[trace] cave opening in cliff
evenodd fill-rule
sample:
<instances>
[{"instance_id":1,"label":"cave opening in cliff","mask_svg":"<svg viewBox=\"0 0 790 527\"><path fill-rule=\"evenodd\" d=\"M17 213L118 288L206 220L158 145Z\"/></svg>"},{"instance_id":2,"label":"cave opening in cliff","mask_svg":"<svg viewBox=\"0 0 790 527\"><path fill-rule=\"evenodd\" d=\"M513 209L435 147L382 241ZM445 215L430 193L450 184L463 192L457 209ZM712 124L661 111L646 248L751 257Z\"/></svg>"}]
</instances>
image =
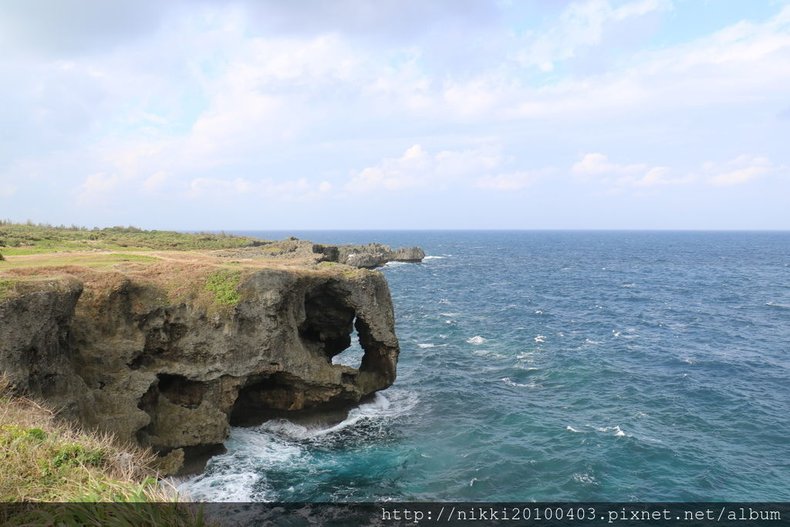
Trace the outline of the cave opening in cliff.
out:
<instances>
[{"instance_id":1,"label":"cave opening in cliff","mask_svg":"<svg viewBox=\"0 0 790 527\"><path fill-rule=\"evenodd\" d=\"M322 356L330 363L359 368L364 351L362 342L357 333L357 312L346 300L347 292L340 289L332 282L328 282L308 291L305 296L304 307L305 319L299 326L299 335L305 346Z\"/></svg>"},{"instance_id":2,"label":"cave opening in cliff","mask_svg":"<svg viewBox=\"0 0 790 527\"><path fill-rule=\"evenodd\" d=\"M331 360L332 364L338 364L348 366L357 369L360 367L364 353L356 326L357 326L357 317L355 317L353 321L352 331L349 336L350 344L347 348L337 355L333 356Z\"/></svg>"},{"instance_id":3,"label":"cave opening in cliff","mask_svg":"<svg viewBox=\"0 0 790 527\"><path fill-rule=\"evenodd\" d=\"M305 420L312 421L319 419L335 423L342 420L348 407L353 401L342 396L329 403L320 394L322 388L308 385L299 378L284 372L251 376L240 388L236 399L229 415L229 423L233 426L256 426L269 419L284 418L291 420Z\"/></svg>"}]
</instances>

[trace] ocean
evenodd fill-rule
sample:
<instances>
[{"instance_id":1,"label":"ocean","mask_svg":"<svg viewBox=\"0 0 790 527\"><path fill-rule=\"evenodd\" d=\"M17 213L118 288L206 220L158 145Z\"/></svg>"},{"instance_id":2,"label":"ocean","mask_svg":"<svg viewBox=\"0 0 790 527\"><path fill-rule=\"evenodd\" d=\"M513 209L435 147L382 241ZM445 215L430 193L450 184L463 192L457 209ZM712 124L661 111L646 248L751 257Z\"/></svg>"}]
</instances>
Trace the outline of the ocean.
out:
<instances>
[{"instance_id":1,"label":"ocean","mask_svg":"<svg viewBox=\"0 0 790 527\"><path fill-rule=\"evenodd\" d=\"M204 473L181 482L178 488L196 500L215 501L749 501L790 501L790 232L564 232L534 231L294 232L245 232L269 239L292 235L324 243L382 242L395 246L421 245L428 256L422 264L388 264L383 270L393 295L401 352L396 383L332 427L310 427L273 420L255 428L233 428L225 454L210 459ZM337 358L357 366L362 353L357 343Z\"/></svg>"}]
</instances>

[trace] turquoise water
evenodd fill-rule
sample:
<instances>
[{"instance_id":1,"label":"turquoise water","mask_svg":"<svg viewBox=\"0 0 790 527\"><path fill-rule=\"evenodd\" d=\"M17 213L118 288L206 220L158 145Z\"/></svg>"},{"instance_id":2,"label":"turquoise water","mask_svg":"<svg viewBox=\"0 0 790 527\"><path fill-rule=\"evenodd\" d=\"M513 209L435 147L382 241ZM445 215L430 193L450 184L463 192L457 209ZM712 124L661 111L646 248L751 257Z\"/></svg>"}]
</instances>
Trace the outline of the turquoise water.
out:
<instances>
[{"instance_id":1,"label":"turquoise water","mask_svg":"<svg viewBox=\"0 0 790 527\"><path fill-rule=\"evenodd\" d=\"M421 264L391 264L384 268L394 299L401 350L398 378L394 386L332 428L307 428L287 422L270 422L256 428L234 429L227 444L228 453L211 459L205 473L180 485L196 499L216 501L526 500L621 501L790 500L790 233L520 232L292 232L256 234L266 237L297 236L321 242L375 242L422 246L430 257ZM356 345L339 356L350 364L359 364L360 350Z\"/></svg>"}]
</instances>

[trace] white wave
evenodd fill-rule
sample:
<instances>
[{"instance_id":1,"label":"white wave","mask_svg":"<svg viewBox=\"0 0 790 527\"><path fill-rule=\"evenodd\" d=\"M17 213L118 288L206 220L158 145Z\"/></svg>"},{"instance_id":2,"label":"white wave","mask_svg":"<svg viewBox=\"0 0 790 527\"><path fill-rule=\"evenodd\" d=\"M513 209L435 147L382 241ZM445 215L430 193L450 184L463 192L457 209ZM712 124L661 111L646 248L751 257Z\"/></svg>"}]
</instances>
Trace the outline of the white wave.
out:
<instances>
[{"instance_id":1,"label":"white wave","mask_svg":"<svg viewBox=\"0 0 790 527\"><path fill-rule=\"evenodd\" d=\"M450 312L440 312L439 314L440 316L449 317L456 317L460 315L460 313Z\"/></svg>"},{"instance_id":2,"label":"white wave","mask_svg":"<svg viewBox=\"0 0 790 527\"><path fill-rule=\"evenodd\" d=\"M613 431L615 437L623 437L628 435L617 425L613 427L596 427L596 431L604 433L612 433Z\"/></svg>"},{"instance_id":3,"label":"white wave","mask_svg":"<svg viewBox=\"0 0 790 527\"><path fill-rule=\"evenodd\" d=\"M772 302L774 301L770 301L765 303L766 306L774 307L784 309L790 309L790 305L778 303Z\"/></svg>"},{"instance_id":4,"label":"white wave","mask_svg":"<svg viewBox=\"0 0 790 527\"><path fill-rule=\"evenodd\" d=\"M419 343L417 346L422 349L427 349L435 347L435 345L431 343Z\"/></svg>"},{"instance_id":5,"label":"white wave","mask_svg":"<svg viewBox=\"0 0 790 527\"><path fill-rule=\"evenodd\" d=\"M430 256L426 256L422 259L426 260L443 259L447 258L447 256L438 256L428 255Z\"/></svg>"},{"instance_id":6,"label":"white wave","mask_svg":"<svg viewBox=\"0 0 790 527\"><path fill-rule=\"evenodd\" d=\"M541 310L536 310L535 309L534 314L538 315L542 315L544 312Z\"/></svg>"},{"instance_id":7,"label":"white wave","mask_svg":"<svg viewBox=\"0 0 790 527\"><path fill-rule=\"evenodd\" d=\"M204 473L193 479L187 480L177 485L177 489L182 499L187 499L191 501L232 502L252 502L252 489L261 476L253 472L234 472L209 475Z\"/></svg>"},{"instance_id":8,"label":"white wave","mask_svg":"<svg viewBox=\"0 0 790 527\"><path fill-rule=\"evenodd\" d=\"M407 262L393 261L389 261L382 266L385 267L396 267L408 265L410 264Z\"/></svg>"},{"instance_id":9,"label":"white wave","mask_svg":"<svg viewBox=\"0 0 790 527\"><path fill-rule=\"evenodd\" d=\"M361 405L351 410L346 419L334 425L309 427L283 420L269 421L258 427L250 428L232 428L229 438L225 444L228 452L210 459L205 471L199 475L176 483L178 492L190 500L228 502L275 501L282 498L268 484L265 474L272 469L283 470L300 469L309 470L315 461L306 443L315 438L325 441L324 437L355 425L361 421L394 418L409 413L420 402L416 392L393 390L386 396L378 392L373 401Z\"/></svg>"},{"instance_id":10,"label":"white wave","mask_svg":"<svg viewBox=\"0 0 790 527\"><path fill-rule=\"evenodd\" d=\"M534 337L534 341L537 343L544 343L546 338L545 336L541 335L536 335L538 336Z\"/></svg>"},{"instance_id":11,"label":"white wave","mask_svg":"<svg viewBox=\"0 0 790 527\"><path fill-rule=\"evenodd\" d=\"M492 350L484 349L479 349L472 352L473 355L487 357L500 360L508 357L498 352Z\"/></svg>"},{"instance_id":12,"label":"white wave","mask_svg":"<svg viewBox=\"0 0 790 527\"><path fill-rule=\"evenodd\" d=\"M304 451L300 447L257 432L253 429L233 428L226 444L228 452L212 458L203 473L193 478L182 481L177 487L178 491L190 499L200 501L241 502L258 501L273 501L275 497L262 480L262 473L268 467L290 464L303 457Z\"/></svg>"},{"instance_id":13,"label":"white wave","mask_svg":"<svg viewBox=\"0 0 790 527\"><path fill-rule=\"evenodd\" d=\"M601 344L601 342L587 338L585 340L585 344L593 345L597 345Z\"/></svg>"},{"instance_id":14,"label":"white wave","mask_svg":"<svg viewBox=\"0 0 790 527\"><path fill-rule=\"evenodd\" d=\"M585 484L590 485L598 485L598 483L592 475L584 473L574 473L572 477L574 481Z\"/></svg>"},{"instance_id":15,"label":"white wave","mask_svg":"<svg viewBox=\"0 0 790 527\"><path fill-rule=\"evenodd\" d=\"M620 287L625 288L633 288L637 285L634 283L625 283L620 285L622 286Z\"/></svg>"},{"instance_id":16,"label":"white wave","mask_svg":"<svg viewBox=\"0 0 790 527\"><path fill-rule=\"evenodd\" d=\"M612 330L612 333L615 338L631 339L638 338L639 336L634 328L628 328L622 331L620 330Z\"/></svg>"},{"instance_id":17,"label":"white wave","mask_svg":"<svg viewBox=\"0 0 790 527\"><path fill-rule=\"evenodd\" d=\"M471 337L466 340L467 343L475 345L479 345L484 343L488 340L483 337L479 335L478 335Z\"/></svg>"},{"instance_id":18,"label":"white wave","mask_svg":"<svg viewBox=\"0 0 790 527\"><path fill-rule=\"evenodd\" d=\"M363 404L349 411L348 416L341 422L327 427L319 425L315 426L305 426L282 419L268 421L259 426L256 430L272 432L278 435L296 439L309 439L335 433L350 427L365 419L391 418L402 415L415 407L417 403L416 395L411 394L405 397L400 394L395 395L397 405L393 404L385 395L379 392L371 402Z\"/></svg>"},{"instance_id":19,"label":"white wave","mask_svg":"<svg viewBox=\"0 0 790 527\"><path fill-rule=\"evenodd\" d=\"M575 433L581 433L581 431L576 429L569 425L567 427L566 425L566 430Z\"/></svg>"}]
</instances>

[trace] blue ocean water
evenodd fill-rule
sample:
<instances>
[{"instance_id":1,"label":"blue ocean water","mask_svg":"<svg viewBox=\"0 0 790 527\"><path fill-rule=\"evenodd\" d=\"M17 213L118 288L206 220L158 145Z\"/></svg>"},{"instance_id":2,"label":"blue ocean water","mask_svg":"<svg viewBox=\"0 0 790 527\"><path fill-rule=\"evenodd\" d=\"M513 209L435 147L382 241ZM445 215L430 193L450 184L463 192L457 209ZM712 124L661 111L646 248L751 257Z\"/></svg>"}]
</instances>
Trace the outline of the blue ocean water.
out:
<instances>
[{"instance_id":1,"label":"blue ocean water","mask_svg":"<svg viewBox=\"0 0 790 527\"><path fill-rule=\"evenodd\" d=\"M195 499L218 501L529 500L612 501L790 500L790 233L610 232L323 232L254 233L270 239L293 235L319 242L350 243L377 241L397 246L421 245L429 256L422 264L390 264L384 269L394 300L401 351L397 383L334 427L312 428L281 421L232 430L227 453L211 459L205 473L180 484ZM355 366L362 354L356 345L339 356Z\"/></svg>"}]
</instances>

